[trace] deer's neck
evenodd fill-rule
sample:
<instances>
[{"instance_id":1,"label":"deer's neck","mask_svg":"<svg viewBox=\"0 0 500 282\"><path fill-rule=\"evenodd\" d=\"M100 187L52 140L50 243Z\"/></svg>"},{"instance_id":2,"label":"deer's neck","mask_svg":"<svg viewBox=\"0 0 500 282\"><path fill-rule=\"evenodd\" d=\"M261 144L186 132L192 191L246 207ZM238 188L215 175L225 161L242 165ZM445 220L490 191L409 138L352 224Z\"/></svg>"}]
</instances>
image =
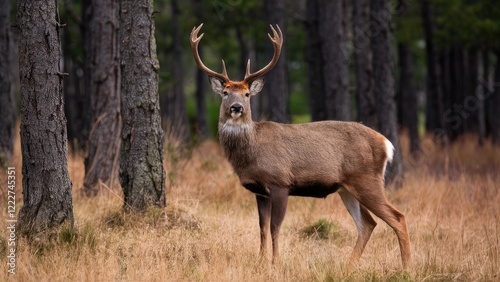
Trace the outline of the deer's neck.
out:
<instances>
[{"instance_id":1,"label":"deer's neck","mask_svg":"<svg viewBox=\"0 0 500 282\"><path fill-rule=\"evenodd\" d=\"M219 121L218 131L219 137L219 141L223 149L226 156L236 170L239 168L243 168L251 163L253 159L253 151L255 139L255 124L252 122L235 122L231 119L224 121Z\"/></svg>"}]
</instances>

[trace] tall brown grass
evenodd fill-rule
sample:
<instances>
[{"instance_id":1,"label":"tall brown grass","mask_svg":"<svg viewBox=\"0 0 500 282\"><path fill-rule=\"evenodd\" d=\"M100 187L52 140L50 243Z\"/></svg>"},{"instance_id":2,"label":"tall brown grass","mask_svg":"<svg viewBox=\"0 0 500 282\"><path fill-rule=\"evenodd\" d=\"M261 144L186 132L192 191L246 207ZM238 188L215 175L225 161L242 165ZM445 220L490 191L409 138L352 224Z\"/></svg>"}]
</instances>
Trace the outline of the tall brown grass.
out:
<instances>
[{"instance_id":1,"label":"tall brown grass","mask_svg":"<svg viewBox=\"0 0 500 282\"><path fill-rule=\"evenodd\" d=\"M357 234L353 222L336 194L330 195L325 199L291 198L281 233L281 265L272 267L268 262L258 263L259 233L255 197L239 185L238 178L223 157L217 144L211 141L201 144L186 158L168 158L165 166L169 179L167 191L167 208L150 210L142 215L126 214L122 212L122 193L118 190L103 190L98 197L89 199L79 196L84 174L83 159L78 156L69 156L69 169L74 188L73 199L75 222L74 229L63 227L57 232L32 238L18 238L16 275L7 274L7 264L2 262L0 280L34 281L129 280L157 281L172 280L232 281L261 280L309 281L366 280L440 280L499 280L500 258L500 149L488 144L480 148L471 136L454 143L449 149L438 148L427 140L420 158L416 161L408 161L403 189L387 192L388 199L406 215L411 239L413 260L409 270L402 271L398 245L394 232L380 220L357 268L347 268L345 264L355 242ZM21 158L18 144L13 163L17 169L17 210L21 205ZM5 172L1 171L1 194L0 207L6 216ZM0 255L6 262L6 228L2 228ZM403 148L408 149L407 140L403 139ZM314 229L320 223L329 227ZM320 236L314 236L315 232L327 233Z\"/></svg>"}]
</instances>

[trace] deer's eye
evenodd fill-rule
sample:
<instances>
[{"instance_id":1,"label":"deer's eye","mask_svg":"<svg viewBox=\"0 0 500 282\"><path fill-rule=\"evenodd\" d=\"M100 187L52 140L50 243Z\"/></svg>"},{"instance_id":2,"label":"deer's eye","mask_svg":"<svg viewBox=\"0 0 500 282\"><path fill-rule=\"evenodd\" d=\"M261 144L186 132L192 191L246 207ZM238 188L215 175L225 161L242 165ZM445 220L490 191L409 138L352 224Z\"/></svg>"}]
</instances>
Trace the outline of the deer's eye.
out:
<instances>
[{"instance_id":1,"label":"deer's eye","mask_svg":"<svg viewBox=\"0 0 500 282\"><path fill-rule=\"evenodd\" d=\"M246 93L245 96L248 97L251 95L248 93Z\"/></svg>"}]
</instances>

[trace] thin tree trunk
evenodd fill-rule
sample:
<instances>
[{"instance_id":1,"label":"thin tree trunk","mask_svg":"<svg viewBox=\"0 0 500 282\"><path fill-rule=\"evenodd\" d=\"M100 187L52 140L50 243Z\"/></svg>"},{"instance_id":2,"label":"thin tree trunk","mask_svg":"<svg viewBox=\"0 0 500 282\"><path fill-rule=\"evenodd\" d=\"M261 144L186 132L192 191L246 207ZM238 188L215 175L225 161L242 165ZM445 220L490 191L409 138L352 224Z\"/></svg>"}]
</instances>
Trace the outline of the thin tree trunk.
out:
<instances>
[{"instance_id":1,"label":"thin tree trunk","mask_svg":"<svg viewBox=\"0 0 500 282\"><path fill-rule=\"evenodd\" d=\"M165 172L163 166L163 134L160 111L158 89L158 76L159 64L156 52L155 29L153 14L153 0L120 0L120 51L122 80L121 89L122 97L121 101L123 126L122 137L122 144L120 152L120 180L124 193L124 208L142 212L151 206L165 207Z\"/></svg>"},{"instance_id":2,"label":"thin tree trunk","mask_svg":"<svg viewBox=\"0 0 500 282\"><path fill-rule=\"evenodd\" d=\"M82 127L81 138L78 144L79 149L86 153L88 150L89 136L91 124L90 102L91 98L91 86L92 68L93 66L91 58L92 54L92 33L91 26L92 13L91 0L82 0L82 22L81 26L83 42L83 95L81 96L82 118Z\"/></svg>"},{"instance_id":3,"label":"thin tree trunk","mask_svg":"<svg viewBox=\"0 0 500 282\"><path fill-rule=\"evenodd\" d=\"M450 61L450 49L448 49L439 51L439 62L441 77L440 86L442 90L443 96L442 104L444 110L442 118L443 122L444 129L443 133L447 134L445 139L450 140L451 136L450 135L450 128L449 124L444 122L444 115L448 109L450 109L451 105L452 105L451 101L452 97L451 88L452 88L451 83L451 74L453 71L450 67L451 62Z\"/></svg>"},{"instance_id":4,"label":"thin tree trunk","mask_svg":"<svg viewBox=\"0 0 500 282\"><path fill-rule=\"evenodd\" d=\"M190 138L190 134L188 118L186 110L186 104L184 92L184 81L183 79L184 73L182 65L182 53L181 36L179 32L179 23L180 9L178 4L178 0L171 0L172 14L171 22L172 26L173 49L172 56L173 60L172 69L174 82L173 83L173 91L169 92L167 104L168 108L167 113L169 121L169 136L175 136L183 143L187 143Z\"/></svg>"},{"instance_id":5,"label":"thin tree trunk","mask_svg":"<svg viewBox=\"0 0 500 282\"><path fill-rule=\"evenodd\" d=\"M322 51L321 47L322 43L319 34L319 10L320 8L318 0L307 0L306 5L306 13L307 51L306 55L308 66L308 85L309 97L311 112L311 119L314 121L326 120L325 91L324 86L322 62Z\"/></svg>"},{"instance_id":6,"label":"thin tree trunk","mask_svg":"<svg viewBox=\"0 0 500 282\"><path fill-rule=\"evenodd\" d=\"M62 38L63 42L64 66L65 72L69 74L66 80L63 84L63 88L65 103L65 113L67 120L67 131L70 151L78 151L79 147L79 141L82 137L82 129L83 125L82 120L82 104L80 100L81 93L79 88L80 80L77 74L79 68L75 60L71 55L71 51L68 49L72 48L72 36L68 30L62 30L63 35Z\"/></svg>"},{"instance_id":7,"label":"thin tree trunk","mask_svg":"<svg viewBox=\"0 0 500 282\"><path fill-rule=\"evenodd\" d=\"M468 116L462 109L456 107L462 107L464 99L463 91L464 92L463 68L464 66L463 51L461 46L456 45L451 48L450 55L450 64L449 68L450 72L450 87L449 98L450 102L449 107L443 116L445 125L448 130L448 135L451 141L452 141L459 137L463 133L464 123L464 119Z\"/></svg>"},{"instance_id":8,"label":"thin tree trunk","mask_svg":"<svg viewBox=\"0 0 500 282\"><path fill-rule=\"evenodd\" d=\"M66 223L73 225L73 216L71 191L72 187L67 168L67 137L62 88L62 74L60 69L61 51L58 16L56 2L52 0L37 1L19 0L17 5L18 13L20 70L22 106L21 125L21 137L23 185L24 204L19 213L19 228L25 234L37 233L47 229Z\"/></svg>"},{"instance_id":9,"label":"thin tree trunk","mask_svg":"<svg viewBox=\"0 0 500 282\"><path fill-rule=\"evenodd\" d=\"M118 40L118 29L117 2L113 0L92 0L89 29L85 40L90 40L90 52L84 60L90 60L90 89L85 89L90 96L91 128L90 126L88 149L84 163L85 167L84 190L87 196L96 195L101 188L112 188L118 178L118 161L121 138L120 87L120 74Z\"/></svg>"},{"instance_id":10,"label":"thin tree trunk","mask_svg":"<svg viewBox=\"0 0 500 282\"><path fill-rule=\"evenodd\" d=\"M448 58L449 63L448 67L449 71L449 89L448 94L449 98L449 102L447 105L447 112L444 113L444 123L446 127L448 137L451 142L455 140L457 136L457 127L460 126L455 123L457 122L451 122L447 114L450 110L452 106L456 101L458 90L459 77L459 73L457 67L458 60L457 59L458 55L456 46L452 46L448 54Z\"/></svg>"},{"instance_id":11,"label":"thin tree trunk","mask_svg":"<svg viewBox=\"0 0 500 282\"><path fill-rule=\"evenodd\" d=\"M323 78L325 87L325 93L326 113L327 119L340 120L346 121L352 119L351 112L350 96L348 87L349 83L348 68L346 55L342 50L341 46L345 42L346 26L344 14L346 9L346 5L345 1L336 1L324 0L320 2L319 30L320 40L323 42L322 47Z\"/></svg>"},{"instance_id":12,"label":"thin tree trunk","mask_svg":"<svg viewBox=\"0 0 500 282\"><path fill-rule=\"evenodd\" d=\"M0 168L12 160L15 129L16 112L13 91L11 91L12 80L10 72L11 72L10 45L10 22L9 18L10 8L10 0L0 0L0 116Z\"/></svg>"},{"instance_id":13,"label":"thin tree trunk","mask_svg":"<svg viewBox=\"0 0 500 282\"><path fill-rule=\"evenodd\" d=\"M500 49L497 49L495 53L496 57L495 73L494 86L494 92L491 103L492 103L492 109L495 109L497 112L500 107ZM492 127L491 125L492 139L494 144L500 147L500 116L496 113L492 113L491 117L491 121Z\"/></svg>"},{"instance_id":14,"label":"thin tree trunk","mask_svg":"<svg viewBox=\"0 0 500 282\"><path fill-rule=\"evenodd\" d=\"M357 100L358 120L359 121L368 126L375 129L377 128L377 121L375 101L373 94L373 76L371 60L370 37L366 32L369 21L369 0L355 0L353 3L353 40L355 67Z\"/></svg>"},{"instance_id":15,"label":"thin tree trunk","mask_svg":"<svg viewBox=\"0 0 500 282\"><path fill-rule=\"evenodd\" d=\"M289 116L289 108L288 104L289 100L288 77L287 68L287 61L286 40L283 44L280 57L272 72L268 73L264 87L263 99L267 99L267 109L266 109L269 121L274 121L286 123L290 121ZM286 19L285 0L275 0L273 1L264 1L264 16L268 24L278 25L281 29L285 37L287 28L286 23ZM272 44L269 41L266 45L266 58L272 58L274 52Z\"/></svg>"},{"instance_id":16,"label":"thin tree trunk","mask_svg":"<svg viewBox=\"0 0 500 282\"><path fill-rule=\"evenodd\" d=\"M485 102L484 98L488 90L484 82L485 80L485 74L484 61L479 57L477 62L478 64L477 66L478 68L475 87L475 93L474 95L478 98L477 123L478 141L481 146L483 146L485 141L486 135L486 117ZM487 56L487 52L483 52L482 55Z\"/></svg>"},{"instance_id":17,"label":"thin tree trunk","mask_svg":"<svg viewBox=\"0 0 500 282\"><path fill-rule=\"evenodd\" d=\"M413 58L410 47L405 43L400 43L398 46L399 53L400 75L400 84L399 86L402 103L401 102L402 110L402 124L408 129L410 138L410 152L414 154L420 151L420 140L418 132L417 100L417 93L414 84L414 77L413 73L414 67L413 62Z\"/></svg>"},{"instance_id":18,"label":"thin tree trunk","mask_svg":"<svg viewBox=\"0 0 500 282\"><path fill-rule=\"evenodd\" d=\"M481 82L485 88L485 95L486 97L484 102L485 110L485 133L486 137L491 136L492 121L494 118L494 114L495 110L492 106L494 97L493 96L494 91L493 84L493 76L492 78L493 73L491 67L490 55L490 51L486 50L483 57L484 73L484 77Z\"/></svg>"},{"instance_id":19,"label":"thin tree trunk","mask_svg":"<svg viewBox=\"0 0 500 282\"><path fill-rule=\"evenodd\" d=\"M88 127L90 122L85 111L88 111L89 100L84 94L83 84L84 82L82 70L83 66L79 57L81 49L80 49L85 26L81 19L84 15L83 12L78 16L74 10L77 4L69 0L63 0L61 4L63 8L61 15L61 21L67 24L62 30L62 44L64 60L64 71L69 74L67 78L63 83L63 88L65 103L65 114L67 119L69 147L70 152L85 152L85 144L88 138ZM87 9L82 6L82 10Z\"/></svg>"},{"instance_id":20,"label":"thin tree trunk","mask_svg":"<svg viewBox=\"0 0 500 282\"><path fill-rule=\"evenodd\" d=\"M196 110L197 128L198 138L202 141L207 139L210 135L208 123L208 115L206 107L205 90L205 86L206 76L201 69L197 68L196 75L196 89L195 94L196 102L196 106L197 112ZM202 56L203 51L200 45L198 49L200 56Z\"/></svg>"},{"instance_id":21,"label":"thin tree trunk","mask_svg":"<svg viewBox=\"0 0 500 282\"><path fill-rule=\"evenodd\" d=\"M442 118L444 110L443 108L442 101L443 94L439 84L440 76L438 65L438 54L434 42L434 23L428 0L422 0L422 14L425 34L426 46L427 77L427 88L426 123L426 127L429 132L439 128L444 129L443 119Z\"/></svg>"},{"instance_id":22,"label":"thin tree trunk","mask_svg":"<svg viewBox=\"0 0 500 282\"><path fill-rule=\"evenodd\" d=\"M395 185L393 187L400 187L402 183L403 171L402 157L400 148L397 124L397 113L395 101L395 95L393 71L393 61L391 43L392 45L392 38L390 25L391 21L391 15L388 9L388 0L371 0L371 30L378 30L379 32L372 35L372 39L371 44L373 53L374 95L376 99L376 103L379 131L391 141L395 149L394 159L388 166L386 172L386 183Z\"/></svg>"},{"instance_id":23,"label":"thin tree trunk","mask_svg":"<svg viewBox=\"0 0 500 282\"><path fill-rule=\"evenodd\" d=\"M204 73L200 68L196 68L196 88L195 92L196 106L197 134L200 141L206 140L210 135L210 131L208 123L208 115L206 105L205 93L206 77ZM199 23L203 22L203 9L201 0L192 0L192 5L195 12L196 17ZM201 45L198 48L200 56L203 56L203 49Z\"/></svg>"}]
</instances>

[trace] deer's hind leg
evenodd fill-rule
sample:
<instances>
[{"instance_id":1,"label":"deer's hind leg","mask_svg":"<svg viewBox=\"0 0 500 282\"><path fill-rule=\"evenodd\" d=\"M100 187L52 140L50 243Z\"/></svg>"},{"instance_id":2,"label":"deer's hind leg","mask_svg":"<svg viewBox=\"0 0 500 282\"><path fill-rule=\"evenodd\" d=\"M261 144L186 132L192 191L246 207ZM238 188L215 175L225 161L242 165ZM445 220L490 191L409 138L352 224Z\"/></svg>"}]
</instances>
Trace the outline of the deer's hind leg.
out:
<instances>
[{"instance_id":1,"label":"deer's hind leg","mask_svg":"<svg viewBox=\"0 0 500 282\"><path fill-rule=\"evenodd\" d=\"M346 208L353 219L356 225L358 233L358 237L354 248L351 254L350 259L350 264L357 264L371 235L373 230L377 224L372 217L368 211L351 193L344 189L340 189L339 194Z\"/></svg>"},{"instance_id":2,"label":"deer's hind leg","mask_svg":"<svg viewBox=\"0 0 500 282\"><path fill-rule=\"evenodd\" d=\"M359 181L358 185L354 185L350 187L356 189L352 193L360 203L375 215L387 223L395 232L398 238L401 254L402 263L404 268L408 266L411 256L410 243L405 216L390 204L384 194L384 184L382 178L374 178L363 181Z\"/></svg>"}]
</instances>

